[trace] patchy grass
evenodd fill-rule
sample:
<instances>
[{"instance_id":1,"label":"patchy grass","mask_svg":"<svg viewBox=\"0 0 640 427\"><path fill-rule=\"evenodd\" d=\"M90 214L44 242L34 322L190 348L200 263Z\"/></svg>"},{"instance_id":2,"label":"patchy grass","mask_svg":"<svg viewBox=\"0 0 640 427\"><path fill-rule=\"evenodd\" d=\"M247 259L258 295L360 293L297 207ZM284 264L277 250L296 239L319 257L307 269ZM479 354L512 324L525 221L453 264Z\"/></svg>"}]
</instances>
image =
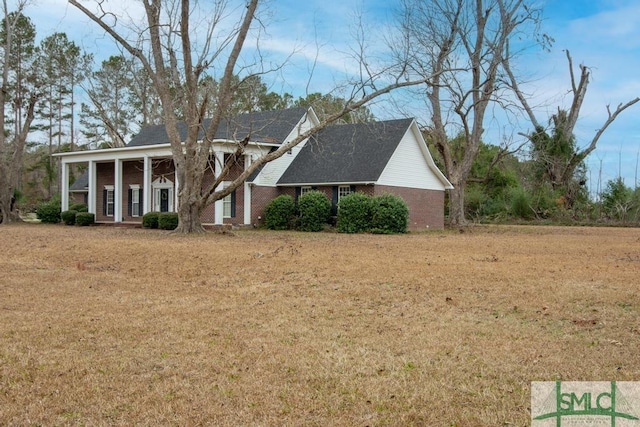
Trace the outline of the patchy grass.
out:
<instances>
[{"instance_id":1,"label":"patchy grass","mask_svg":"<svg viewBox=\"0 0 640 427\"><path fill-rule=\"evenodd\" d=\"M640 229L533 227L482 227L465 230L394 236L248 231L181 238L162 231L100 227L85 228L26 224L0 226L0 425L294 425L427 426L528 425L531 380L640 380Z\"/></svg>"}]
</instances>

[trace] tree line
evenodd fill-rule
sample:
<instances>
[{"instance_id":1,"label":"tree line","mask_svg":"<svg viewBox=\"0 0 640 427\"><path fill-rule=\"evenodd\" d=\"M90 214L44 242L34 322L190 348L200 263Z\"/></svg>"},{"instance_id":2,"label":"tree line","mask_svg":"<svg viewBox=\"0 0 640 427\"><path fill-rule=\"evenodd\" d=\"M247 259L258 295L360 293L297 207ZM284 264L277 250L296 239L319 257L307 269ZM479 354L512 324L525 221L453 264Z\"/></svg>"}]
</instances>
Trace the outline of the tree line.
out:
<instances>
[{"instance_id":1,"label":"tree line","mask_svg":"<svg viewBox=\"0 0 640 427\"><path fill-rule=\"evenodd\" d=\"M640 97L607 109L607 120L583 149L575 138L574 129L588 88L590 69L581 64L576 71L567 50L571 107L539 120L513 67L524 53L533 49L549 49L554 40L541 31L542 9L525 0L437 0L431 1L399 0L394 31L385 39L387 55L369 57L365 26L361 22L352 54L357 70L345 80L340 92L314 93L301 97L272 92L262 78L281 68L253 58L240 64L248 35L259 36L268 12L259 0L219 2L210 5L181 0L170 9L160 0L144 2L145 17L133 22L116 10L104 10L101 16L75 0L69 2L112 38L123 54L110 57L95 67L93 54L84 52L62 32L46 37L36 46L36 29L24 12L28 2L21 0L12 12L4 2L4 18L0 36L3 79L0 104L3 133L0 148L0 209L3 223L16 218L16 205L30 206L57 194L58 168L50 154L61 151L122 146L144 126L164 123L173 148L173 159L179 179L179 232L200 232L199 213L208 205L232 192L255 169L276 158L322 128L340 121L367 121L375 118L368 106L393 93L406 93L423 103L428 115L419 119L432 153L455 188L448 193L447 214L450 225L464 225L470 220L577 218L593 218L598 207L599 218L632 219L638 193L619 180L608 183L599 200L591 200L585 186L585 158L595 149L598 139L619 114L639 101ZM226 188L220 185L231 165L224 165L219 179L204 188L202 178L210 163L208 146L223 117L243 112L271 110L293 106L313 106L322 122L279 149L255 160L248 170ZM530 128L519 133L525 143L493 145L483 140L487 111L497 108L527 118ZM191 28L195 23L210 36L223 27L225 36L210 37L208 44L192 41ZM181 141L175 127L182 121L205 132L204 140L197 140L197 131ZM242 140L238 140L236 156L229 156L230 161L243 154ZM115 22L128 22L126 33ZM211 118L206 130L203 118Z\"/></svg>"}]
</instances>

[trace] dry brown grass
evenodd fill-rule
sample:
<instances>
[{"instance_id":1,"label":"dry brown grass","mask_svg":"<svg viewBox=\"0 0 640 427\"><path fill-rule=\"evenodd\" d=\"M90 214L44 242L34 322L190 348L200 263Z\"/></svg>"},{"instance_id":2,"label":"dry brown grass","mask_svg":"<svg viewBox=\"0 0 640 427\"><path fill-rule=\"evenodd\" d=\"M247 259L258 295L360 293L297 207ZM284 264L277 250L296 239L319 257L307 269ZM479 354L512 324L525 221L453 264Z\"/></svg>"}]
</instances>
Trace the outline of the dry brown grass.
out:
<instances>
[{"instance_id":1,"label":"dry brown grass","mask_svg":"<svg viewBox=\"0 0 640 427\"><path fill-rule=\"evenodd\" d=\"M640 229L525 227L499 227L397 236L280 233L257 231L237 232L235 236L211 234L198 237L177 237L165 232L98 227L86 228L24 224L0 227L0 425L304 425L485 426L528 425L531 380L640 380L640 298Z\"/></svg>"}]
</instances>

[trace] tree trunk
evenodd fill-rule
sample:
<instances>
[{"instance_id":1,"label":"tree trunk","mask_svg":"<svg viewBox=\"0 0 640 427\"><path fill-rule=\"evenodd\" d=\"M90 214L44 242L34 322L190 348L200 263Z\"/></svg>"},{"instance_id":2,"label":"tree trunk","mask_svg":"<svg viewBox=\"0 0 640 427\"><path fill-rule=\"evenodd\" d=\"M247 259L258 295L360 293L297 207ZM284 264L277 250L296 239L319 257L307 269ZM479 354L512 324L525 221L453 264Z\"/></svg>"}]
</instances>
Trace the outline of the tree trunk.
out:
<instances>
[{"instance_id":1,"label":"tree trunk","mask_svg":"<svg viewBox=\"0 0 640 427\"><path fill-rule=\"evenodd\" d=\"M184 183L180 183L179 194L178 225L174 232L186 234L193 233L204 233L205 231L201 221L202 207L200 201L200 191L195 191L194 187ZM192 191L196 194L191 195Z\"/></svg>"},{"instance_id":2,"label":"tree trunk","mask_svg":"<svg viewBox=\"0 0 640 427\"><path fill-rule=\"evenodd\" d=\"M15 204L13 199L14 195L14 191L12 187L8 186L0 189L0 224L7 224L11 222L19 221L19 216L15 208Z\"/></svg>"},{"instance_id":3,"label":"tree trunk","mask_svg":"<svg viewBox=\"0 0 640 427\"><path fill-rule=\"evenodd\" d=\"M468 224L465 216L464 203L464 196L465 186L464 182L452 182L454 188L449 191L449 226L464 226Z\"/></svg>"}]
</instances>

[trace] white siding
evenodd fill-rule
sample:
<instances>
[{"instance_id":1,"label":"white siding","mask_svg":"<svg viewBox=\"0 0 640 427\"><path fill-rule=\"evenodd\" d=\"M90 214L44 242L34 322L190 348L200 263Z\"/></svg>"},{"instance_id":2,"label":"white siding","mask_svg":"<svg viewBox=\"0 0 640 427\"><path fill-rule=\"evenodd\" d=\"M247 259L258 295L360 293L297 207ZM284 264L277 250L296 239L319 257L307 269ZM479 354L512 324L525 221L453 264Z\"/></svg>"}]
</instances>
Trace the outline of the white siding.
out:
<instances>
[{"instance_id":1,"label":"white siding","mask_svg":"<svg viewBox=\"0 0 640 427\"><path fill-rule=\"evenodd\" d=\"M275 186L277 182L295 158L307 141L306 139L291 150L291 154L286 153L279 158L266 164L254 181L257 184L265 186ZM311 113L304 116L296 127L292 130L283 143L290 141L302 133L306 132L317 123L315 114Z\"/></svg>"},{"instance_id":2,"label":"white siding","mask_svg":"<svg viewBox=\"0 0 640 427\"><path fill-rule=\"evenodd\" d=\"M287 153L275 160L266 164L263 168L258 176L254 181L257 184L265 186L275 186L277 182L299 152L306 142L306 140L291 149L291 154Z\"/></svg>"},{"instance_id":3,"label":"white siding","mask_svg":"<svg viewBox=\"0 0 640 427\"><path fill-rule=\"evenodd\" d=\"M422 138L418 139L415 134L414 124L406 132L380 177L377 184L384 185L422 189L445 190L445 186L448 182L442 180L432 168L435 168L433 161Z\"/></svg>"}]
</instances>

